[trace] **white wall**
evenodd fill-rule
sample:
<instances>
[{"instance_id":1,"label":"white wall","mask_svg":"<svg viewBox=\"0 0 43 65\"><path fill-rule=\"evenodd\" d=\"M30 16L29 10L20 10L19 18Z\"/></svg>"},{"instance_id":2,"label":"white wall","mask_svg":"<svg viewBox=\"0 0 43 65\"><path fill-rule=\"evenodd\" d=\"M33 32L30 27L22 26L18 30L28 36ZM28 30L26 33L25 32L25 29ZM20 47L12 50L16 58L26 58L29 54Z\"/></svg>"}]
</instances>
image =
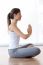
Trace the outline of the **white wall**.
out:
<instances>
[{"instance_id":1,"label":"white wall","mask_svg":"<svg viewBox=\"0 0 43 65\"><path fill-rule=\"evenodd\" d=\"M11 9L16 7L21 9L22 17L22 18L20 22L18 22L18 26L21 30L22 31L25 33L27 33L27 28L29 23L30 24L32 25L32 35L26 40L25 40L21 38L20 39L20 44L31 43L35 43L33 44L39 43L37 44L42 43L43 43L43 0L1 0L0 3L0 45L1 45L5 44L3 45L8 44L8 40L7 37L8 39L7 32L7 15L8 13Z\"/></svg>"}]
</instances>

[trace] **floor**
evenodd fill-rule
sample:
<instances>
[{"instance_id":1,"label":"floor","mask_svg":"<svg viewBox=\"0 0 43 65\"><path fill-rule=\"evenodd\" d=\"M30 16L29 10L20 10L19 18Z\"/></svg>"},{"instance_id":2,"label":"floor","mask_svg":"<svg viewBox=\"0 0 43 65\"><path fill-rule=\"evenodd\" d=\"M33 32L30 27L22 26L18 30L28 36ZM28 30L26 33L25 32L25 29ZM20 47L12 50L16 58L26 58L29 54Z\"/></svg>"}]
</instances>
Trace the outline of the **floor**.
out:
<instances>
[{"instance_id":1,"label":"floor","mask_svg":"<svg viewBox=\"0 0 43 65\"><path fill-rule=\"evenodd\" d=\"M8 54L8 48L6 47L0 47L0 65L43 65L43 46L37 46L41 49L41 53L35 57L33 58L10 58Z\"/></svg>"}]
</instances>

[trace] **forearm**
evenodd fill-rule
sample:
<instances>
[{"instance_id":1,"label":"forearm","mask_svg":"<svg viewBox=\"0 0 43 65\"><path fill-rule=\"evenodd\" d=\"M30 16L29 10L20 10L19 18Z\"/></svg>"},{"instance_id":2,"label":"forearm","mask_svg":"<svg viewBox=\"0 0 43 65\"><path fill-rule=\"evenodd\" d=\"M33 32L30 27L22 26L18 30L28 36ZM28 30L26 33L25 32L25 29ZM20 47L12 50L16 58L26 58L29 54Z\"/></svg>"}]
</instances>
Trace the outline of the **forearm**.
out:
<instances>
[{"instance_id":1,"label":"forearm","mask_svg":"<svg viewBox=\"0 0 43 65\"><path fill-rule=\"evenodd\" d=\"M24 39L26 39L30 36L30 32L26 34L23 33L18 27L14 26L13 30L15 30L13 31L17 33L16 34Z\"/></svg>"}]
</instances>

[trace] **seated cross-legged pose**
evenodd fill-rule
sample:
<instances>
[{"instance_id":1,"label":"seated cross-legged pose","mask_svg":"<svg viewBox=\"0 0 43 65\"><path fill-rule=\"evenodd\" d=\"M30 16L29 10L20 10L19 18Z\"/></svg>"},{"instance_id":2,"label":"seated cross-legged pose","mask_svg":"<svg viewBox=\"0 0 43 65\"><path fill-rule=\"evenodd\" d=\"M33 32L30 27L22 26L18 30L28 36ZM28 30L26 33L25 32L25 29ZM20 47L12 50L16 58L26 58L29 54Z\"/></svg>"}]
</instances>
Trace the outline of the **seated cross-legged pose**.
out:
<instances>
[{"instance_id":1,"label":"seated cross-legged pose","mask_svg":"<svg viewBox=\"0 0 43 65\"><path fill-rule=\"evenodd\" d=\"M20 58L24 58L28 57L28 58L37 56L40 52L40 49L36 47L32 44L31 43L23 46L19 46L19 41L21 36L23 39L27 39L29 36L30 38L30 36L32 32L32 28L30 24L28 26L27 32L29 33L25 34L17 27L17 22L22 19L20 18L22 17L21 14L21 12L19 8L14 8L8 13L7 18L8 30L9 42L9 46L8 50L9 56L15 58L13 57Z\"/></svg>"}]
</instances>

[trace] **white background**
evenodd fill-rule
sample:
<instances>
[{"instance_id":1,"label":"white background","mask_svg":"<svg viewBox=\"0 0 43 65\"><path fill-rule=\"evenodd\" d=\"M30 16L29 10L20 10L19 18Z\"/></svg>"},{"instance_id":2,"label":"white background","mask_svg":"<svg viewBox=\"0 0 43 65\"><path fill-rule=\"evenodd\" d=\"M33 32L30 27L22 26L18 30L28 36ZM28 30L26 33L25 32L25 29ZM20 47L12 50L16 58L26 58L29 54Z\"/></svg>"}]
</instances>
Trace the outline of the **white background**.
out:
<instances>
[{"instance_id":1,"label":"white background","mask_svg":"<svg viewBox=\"0 0 43 65\"><path fill-rule=\"evenodd\" d=\"M7 25L7 15L12 8L16 8L16 7L21 9L22 18L21 21L18 22L18 26L21 30L22 32L27 33L27 28L29 23L30 24L32 25L32 34L29 38L25 40L21 38L20 37L20 42L18 43L22 44L29 43L38 44L42 43L43 45L43 0L0 0L0 45L7 45L8 43L8 38Z\"/></svg>"}]
</instances>

